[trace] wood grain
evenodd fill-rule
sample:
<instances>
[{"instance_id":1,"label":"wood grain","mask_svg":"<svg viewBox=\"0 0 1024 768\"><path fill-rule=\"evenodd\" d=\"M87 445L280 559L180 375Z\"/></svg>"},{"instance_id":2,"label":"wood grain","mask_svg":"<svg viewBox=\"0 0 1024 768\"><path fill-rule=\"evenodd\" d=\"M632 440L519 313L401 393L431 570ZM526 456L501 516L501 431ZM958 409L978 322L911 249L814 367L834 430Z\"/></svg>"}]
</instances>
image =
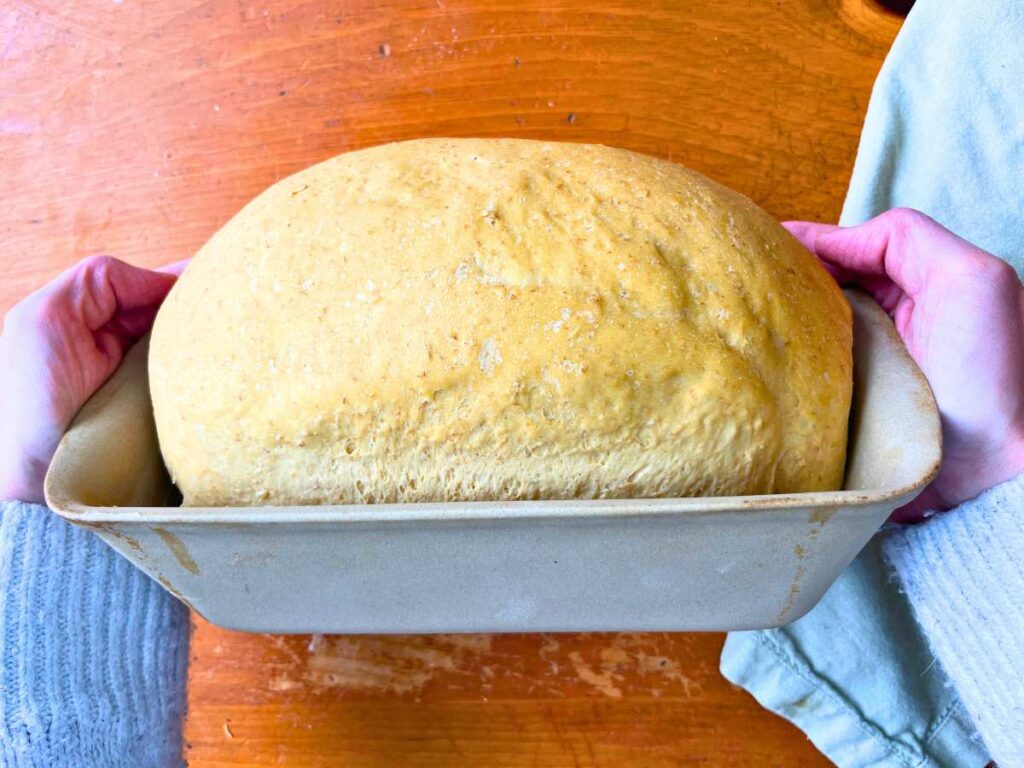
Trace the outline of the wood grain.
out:
<instances>
[{"instance_id":1,"label":"wood grain","mask_svg":"<svg viewBox=\"0 0 1024 768\"><path fill-rule=\"evenodd\" d=\"M465 635L390 637L279 637L240 635L199 623L191 681L193 709L187 733L194 765L279 765L554 766L795 765L829 765L798 732L759 709L754 702L723 681L716 670L720 636L690 634Z\"/></svg>"},{"instance_id":2,"label":"wood grain","mask_svg":"<svg viewBox=\"0 0 1024 768\"><path fill-rule=\"evenodd\" d=\"M338 152L387 141L429 135L524 136L619 145L686 163L748 194L776 216L833 220L838 216L873 78L901 21L868 0L693 0L689 2L370 0L344 2L188 0L25 0L0 4L0 218L3 234L0 310L86 254L104 251L147 266L186 258L246 201L276 179ZM802 735L717 676L718 635L593 635L438 638L280 638L232 634L197 620L191 673L188 753L192 766L559 765L825 765Z\"/></svg>"}]
</instances>

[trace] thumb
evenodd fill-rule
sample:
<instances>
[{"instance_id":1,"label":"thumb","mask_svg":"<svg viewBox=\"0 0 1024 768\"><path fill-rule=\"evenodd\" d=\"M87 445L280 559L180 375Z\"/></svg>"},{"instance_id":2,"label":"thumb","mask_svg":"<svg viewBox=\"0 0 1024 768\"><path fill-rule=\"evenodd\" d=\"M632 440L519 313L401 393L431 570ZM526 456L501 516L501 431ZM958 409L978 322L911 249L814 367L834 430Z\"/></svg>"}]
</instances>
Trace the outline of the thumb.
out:
<instances>
[{"instance_id":1,"label":"thumb","mask_svg":"<svg viewBox=\"0 0 1024 768\"><path fill-rule=\"evenodd\" d=\"M49 286L43 289L48 299L70 309L90 331L96 332L120 315L158 307L176 280L174 275L135 267L110 256L94 256L85 259L61 275Z\"/></svg>"},{"instance_id":2,"label":"thumb","mask_svg":"<svg viewBox=\"0 0 1024 768\"><path fill-rule=\"evenodd\" d=\"M188 258L158 267L156 271L163 273L171 274L176 276L180 276L192 259Z\"/></svg>"},{"instance_id":3,"label":"thumb","mask_svg":"<svg viewBox=\"0 0 1024 768\"><path fill-rule=\"evenodd\" d=\"M968 258L983 253L917 210L898 208L888 211L859 226L818 233L814 244L816 253L822 258L851 273L866 277L887 279L912 298L919 297L940 270L948 269L952 260Z\"/></svg>"},{"instance_id":4,"label":"thumb","mask_svg":"<svg viewBox=\"0 0 1024 768\"><path fill-rule=\"evenodd\" d=\"M833 225L807 221L784 221L781 225L788 230L806 249L812 253L816 253L816 242L818 237L840 229L837 225Z\"/></svg>"},{"instance_id":5,"label":"thumb","mask_svg":"<svg viewBox=\"0 0 1024 768\"><path fill-rule=\"evenodd\" d=\"M786 221L781 224L810 252L821 258L817 251L816 244L820 237L840 229L837 225L833 225L807 221ZM853 282L852 277L849 272L822 258L821 263L837 282L842 285Z\"/></svg>"}]
</instances>

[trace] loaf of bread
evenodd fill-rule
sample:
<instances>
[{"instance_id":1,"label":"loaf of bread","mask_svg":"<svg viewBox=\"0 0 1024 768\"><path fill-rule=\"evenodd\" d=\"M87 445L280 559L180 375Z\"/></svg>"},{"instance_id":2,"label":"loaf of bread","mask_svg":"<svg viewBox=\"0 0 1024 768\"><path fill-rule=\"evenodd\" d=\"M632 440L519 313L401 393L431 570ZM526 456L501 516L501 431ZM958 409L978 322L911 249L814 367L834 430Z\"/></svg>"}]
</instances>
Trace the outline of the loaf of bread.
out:
<instances>
[{"instance_id":1,"label":"loaf of bread","mask_svg":"<svg viewBox=\"0 0 1024 768\"><path fill-rule=\"evenodd\" d=\"M391 144L338 156L278 182L246 206L199 251L159 312L150 342L150 382L161 450L187 506L650 497L798 492L838 488L842 482L852 381L850 310L841 292L811 254L750 200L676 164L604 146L512 140L435 139Z\"/></svg>"}]
</instances>

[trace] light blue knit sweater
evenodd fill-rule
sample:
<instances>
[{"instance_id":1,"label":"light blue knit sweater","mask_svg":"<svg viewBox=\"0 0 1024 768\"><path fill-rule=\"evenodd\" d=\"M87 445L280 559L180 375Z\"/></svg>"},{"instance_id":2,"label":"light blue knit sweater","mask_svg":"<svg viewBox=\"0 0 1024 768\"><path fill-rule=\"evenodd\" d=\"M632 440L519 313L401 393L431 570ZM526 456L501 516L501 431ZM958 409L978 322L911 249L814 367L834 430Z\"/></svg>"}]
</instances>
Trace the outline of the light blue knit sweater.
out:
<instances>
[{"instance_id":1,"label":"light blue knit sweater","mask_svg":"<svg viewBox=\"0 0 1024 768\"><path fill-rule=\"evenodd\" d=\"M0 762L8 768L176 768L181 765L181 729L187 672L189 617L184 607L90 532L72 527L43 506L0 501Z\"/></svg>"}]
</instances>

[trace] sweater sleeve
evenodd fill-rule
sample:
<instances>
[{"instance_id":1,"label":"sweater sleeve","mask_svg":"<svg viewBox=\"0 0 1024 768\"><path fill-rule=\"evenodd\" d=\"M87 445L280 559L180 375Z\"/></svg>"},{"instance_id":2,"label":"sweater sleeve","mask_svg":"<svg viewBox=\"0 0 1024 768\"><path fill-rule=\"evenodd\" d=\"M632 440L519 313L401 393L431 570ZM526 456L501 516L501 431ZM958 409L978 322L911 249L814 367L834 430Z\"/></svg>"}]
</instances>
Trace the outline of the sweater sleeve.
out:
<instances>
[{"instance_id":1,"label":"sweater sleeve","mask_svg":"<svg viewBox=\"0 0 1024 768\"><path fill-rule=\"evenodd\" d=\"M1024 622L1024 475L995 487L959 507L918 525L898 529L885 540L884 552L912 606L916 618L926 633L932 651L956 688L994 760L1001 766L1024 765Z\"/></svg>"},{"instance_id":2,"label":"sweater sleeve","mask_svg":"<svg viewBox=\"0 0 1024 768\"><path fill-rule=\"evenodd\" d=\"M0 501L0 764L20 768L165 768L182 766L181 731L187 669L189 620L187 609L90 532L72 526L42 506Z\"/></svg>"}]
</instances>

